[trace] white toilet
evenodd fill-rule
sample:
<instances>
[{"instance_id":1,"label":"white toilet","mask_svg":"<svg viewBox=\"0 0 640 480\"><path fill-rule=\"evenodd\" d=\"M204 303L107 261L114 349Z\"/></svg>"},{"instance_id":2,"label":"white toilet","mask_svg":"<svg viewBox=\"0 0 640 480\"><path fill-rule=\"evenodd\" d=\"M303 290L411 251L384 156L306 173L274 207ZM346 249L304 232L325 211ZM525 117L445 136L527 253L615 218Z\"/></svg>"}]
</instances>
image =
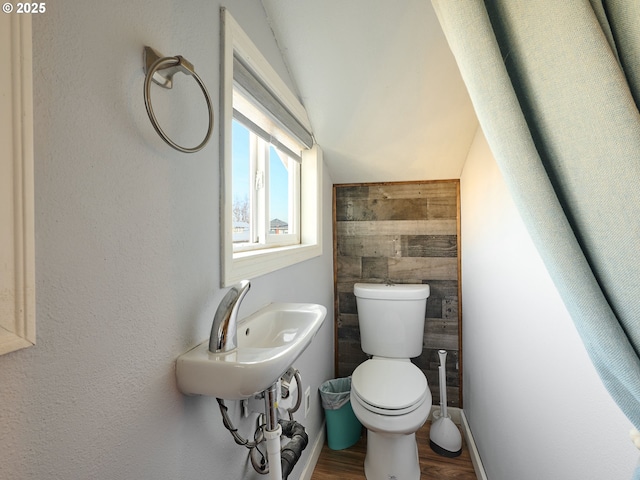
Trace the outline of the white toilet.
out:
<instances>
[{"instance_id":1,"label":"white toilet","mask_svg":"<svg viewBox=\"0 0 640 480\"><path fill-rule=\"evenodd\" d=\"M422 350L427 297L430 293L429 285L400 284L394 285L356 283L354 288L357 304L362 350L373 357L357 367L352 375L350 399L354 414L367 429L367 449L364 467L367 480L417 480L421 477L415 433L427 420L432 404L432 397L425 375L410 359L419 356Z\"/></svg>"}]
</instances>

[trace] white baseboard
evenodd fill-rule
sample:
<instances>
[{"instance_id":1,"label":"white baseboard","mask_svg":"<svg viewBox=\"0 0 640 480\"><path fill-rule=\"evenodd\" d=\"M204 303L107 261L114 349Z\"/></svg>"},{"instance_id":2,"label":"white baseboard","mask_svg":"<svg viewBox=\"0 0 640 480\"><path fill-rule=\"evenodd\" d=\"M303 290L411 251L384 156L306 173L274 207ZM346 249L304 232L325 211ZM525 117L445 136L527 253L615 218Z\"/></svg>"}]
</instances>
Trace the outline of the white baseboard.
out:
<instances>
[{"instance_id":1,"label":"white baseboard","mask_svg":"<svg viewBox=\"0 0 640 480\"><path fill-rule=\"evenodd\" d=\"M484 469L479 453L463 410L453 407L448 407L447 411L454 423L461 426L470 455L473 466L478 480L489 480ZM317 462L325 442L326 432L324 421L321 430L312 448L307 462L300 476L300 480L310 480ZM436 406L431 409L430 421L434 411L440 410L440 406Z\"/></svg>"},{"instance_id":2,"label":"white baseboard","mask_svg":"<svg viewBox=\"0 0 640 480\"><path fill-rule=\"evenodd\" d=\"M461 424L470 453L470 455L474 469L479 480L489 480L484 469L478 450L471 432L470 428L463 410L460 410L461 418Z\"/></svg>"},{"instance_id":3,"label":"white baseboard","mask_svg":"<svg viewBox=\"0 0 640 480\"><path fill-rule=\"evenodd\" d=\"M488 480L488 478L485 471L469 425L463 410L455 407L447 407L447 412L454 423L461 426L470 455L473 467L478 480ZM432 419L434 411L440 411L440 406L432 406L430 417L430 421Z\"/></svg>"},{"instance_id":4,"label":"white baseboard","mask_svg":"<svg viewBox=\"0 0 640 480\"><path fill-rule=\"evenodd\" d=\"M308 459L300 476L300 480L310 480L322 450L323 446L325 442L326 433L325 422L323 422L320 432L315 441L310 452Z\"/></svg>"}]
</instances>

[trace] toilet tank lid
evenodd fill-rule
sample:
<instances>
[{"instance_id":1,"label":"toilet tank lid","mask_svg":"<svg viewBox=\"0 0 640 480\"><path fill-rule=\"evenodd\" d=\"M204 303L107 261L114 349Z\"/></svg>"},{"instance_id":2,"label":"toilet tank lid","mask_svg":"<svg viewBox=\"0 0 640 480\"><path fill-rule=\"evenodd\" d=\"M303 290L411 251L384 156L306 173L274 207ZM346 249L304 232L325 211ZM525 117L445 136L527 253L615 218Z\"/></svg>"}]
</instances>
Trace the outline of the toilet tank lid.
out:
<instances>
[{"instance_id":1,"label":"toilet tank lid","mask_svg":"<svg viewBox=\"0 0 640 480\"><path fill-rule=\"evenodd\" d=\"M354 293L356 297L374 299L397 300L408 300L425 299L429 297L430 292L430 288L428 284L379 284L357 283L354 286Z\"/></svg>"}]
</instances>

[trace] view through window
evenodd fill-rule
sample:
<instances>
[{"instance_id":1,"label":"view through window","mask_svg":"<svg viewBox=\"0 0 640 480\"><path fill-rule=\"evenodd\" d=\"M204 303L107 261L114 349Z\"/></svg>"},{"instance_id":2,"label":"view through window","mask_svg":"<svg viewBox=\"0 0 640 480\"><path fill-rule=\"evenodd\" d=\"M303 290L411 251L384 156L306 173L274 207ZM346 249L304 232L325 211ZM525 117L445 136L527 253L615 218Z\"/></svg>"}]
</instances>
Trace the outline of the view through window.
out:
<instances>
[{"instance_id":1,"label":"view through window","mask_svg":"<svg viewBox=\"0 0 640 480\"><path fill-rule=\"evenodd\" d=\"M299 190L300 168L299 159L295 158L265 140L239 121L234 120L232 129L232 180L233 242L235 251L244 249L263 248L268 245L285 245L299 242Z\"/></svg>"}]
</instances>

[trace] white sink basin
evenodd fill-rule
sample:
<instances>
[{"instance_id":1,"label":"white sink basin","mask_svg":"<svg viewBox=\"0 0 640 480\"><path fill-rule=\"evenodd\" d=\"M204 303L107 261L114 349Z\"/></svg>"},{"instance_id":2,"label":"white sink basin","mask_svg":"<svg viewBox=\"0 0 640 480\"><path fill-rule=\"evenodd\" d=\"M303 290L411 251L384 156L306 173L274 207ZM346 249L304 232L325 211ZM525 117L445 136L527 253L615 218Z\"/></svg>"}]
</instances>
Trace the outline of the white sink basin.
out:
<instances>
[{"instance_id":1,"label":"white sink basin","mask_svg":"<svg viewBox=\"0 0 640 480\"><path fill-rule=\"evenodd\" d=\"M324 321L326 314L326 309L323 305L295 303L272 303L237 323L237 348L229 352L219 353L210 353L208 340L182 355L176 360L176 371L178 386L183 393L190 395L206 395L229 400L238 400L250 397L267 389L277 381L308 346Z\"/></svg>"}]
</instances>

